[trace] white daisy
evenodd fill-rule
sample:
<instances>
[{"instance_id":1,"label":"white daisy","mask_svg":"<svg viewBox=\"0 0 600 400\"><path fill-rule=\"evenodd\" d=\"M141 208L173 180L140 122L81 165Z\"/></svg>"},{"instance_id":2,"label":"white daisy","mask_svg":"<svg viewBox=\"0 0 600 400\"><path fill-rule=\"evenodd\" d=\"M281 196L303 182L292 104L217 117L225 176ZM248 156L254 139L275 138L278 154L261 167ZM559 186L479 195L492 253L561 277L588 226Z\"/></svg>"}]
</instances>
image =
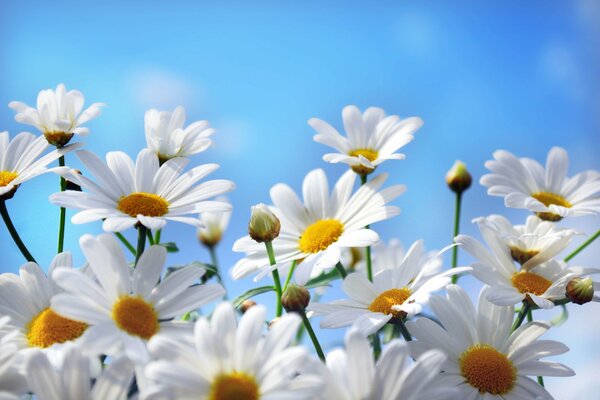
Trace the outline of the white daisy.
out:
<instances>
[{"instance_id":1,"label":"white daisy","mask_svg":"<svg viewBox=\"0 0 600 400\"><path fill-rule=\"evenodd\" d=\"M539 360L543 358L564 353L569 350L563 343L548 340L538 341L538 337L550 329L550 324L537 321L526 323L511 334L514 312L513 306L501 307L488 303L485 287L480 296L477 311L465 291L456 285L448 285L446 297L433 296L429 304L442 326L425 317L407 323L407 328L418 341L411 342L411 353L416 357L432 349L442 350L449 358L442 366L440 375L436 379L438 383L458 390L459 394L456 398L477 400L492 399L515 400L533 399L539 396L545 399L552 399L551 395L540 385L527 376L571 376L575 373L569 368L556 362Z\"/></svg>"},{"instance_id":2,"label":"white daisy","mask_svg":"<svg viewBox=\"0 0 600 400\"><path fill-rule=\"evenodd\" d=\"M93 280L81 272L65 268L57 268L52 275L54 279L67 293L54 296L51 303L52 308L62 315L89 325L81 339L81 345L92 353L116 356L124 353L133 360L141 364L148 361L146 342L158 332L168 334L191 328L188 323L174 322L173 318L223 296L224 290L222 286L213 284L194 285L205 272L202 268L190 265L177 270L158 283L166 260L166 248L156 245L143 252L133 272L126 259L122 249L115 238L107 233L96 237L85 235L80 239L81 248L99 282Z\"/></svg>"},{"instance_id":3,"label":"white daisy","mask_svg":"<svg viewBox=\"0 0 600 400\"><path fill-rule=\"evenodd\" d=\"M450 283L452 275L470 271L469 267L454 268L438 275L425 277L425 271L420 263L423 247L422 241L417 241L411 247L404 258L395 268L383 270L374 275L372 283L363 273L351 273L342 281L342 289L349 298L326 304L312 303L307 308L314 312L316 316L323 315L320 325L323 328L338 328L354 324L359 329L366 335L377 332L387 323L396 319L402 319L413 316L421 312L423 304L427 302L432 292L442 289Z\"/></svg>"},{"instance_id":4,"label":"white daisy","mask_svg":"<svg viewBox=\"0 0 600 400\"><path fill-rule=\"evenodd\" d=\"M199 215L202 226L197 229L197 236L201 242L208 247L215 247L221 240L223 234L227 228L231 217L231 209L218 212L205 212ZM217 201L228 204L231 204L226 197L221 196L216 198Z\"/></svg>"},{"instance_id":5,"label":"white daisy","mask_svg":"<svg viewBox=\"0 0 600 400\"><path fill-rule=\"evenodd\" d=\"M197 182L219 167L215 164L205 164L182 174L183 168L190 162L184 158L176 158L169 160L160 167L157 155L146 148L139 153L135 165L130 157L121 152L108 152L105 163L93 153L84 150L78 151L77 155L98 182L96 183L82 175L68 169L61 169L61 174L70 181L84 188L88 192L70 191L56 193L50 196L50 201L58 206L83 210L73 216L72 222L78 224L104 219L103 225L104 231L121 231L132 227L138 222L149 229L162 229L169 220L199 226L200 220L186 215L209 211L221 211L231 209L230 205L225 203L205 200L234 189L232 181L222 180L207 181L195 186Z\"/></svg>"},{"instance_id":6,"label":"white daisy","mask_svg":"<svg viewBox=\"0 0 600 400\"><path fill-rule=\"evenodd\" d=\"M17 330L10 325L10 319L7 315L0 318L0 399L5 400L18 400L22 394L26 394L27 388L24 377L15 366L19 348L14 339L19 334Z\"/></svg>"},{"instance_id":7,"label":"white daisy","mask_svg":"<svg viewBox=\"0 0 600 400\"><path fill-rule=\"evenodd\" d=\"M16 111L15 121L33 126L42 132L50 144L61 147L68 143L75 134L83 136L89 134L89 129L81 126L99 115L104 104L100 103L95 103L82 112L84 101L84 97L82 93L76 90L66 91L65 85L61 83L57 86L56 91L49 89L40 91L37 98L37 109L29 106L23 102L13 101L9 103L9 107Z\"/></svg>"},{"instance_id":8,"label":"white daisy","mask_svg":"<svg viewBox=\"0 0 600 400\"><path fill-rule=\"evenodd\" d=\"M199 153L207 149L212 143L209 137L214 133L214 129L210 128L208 121L203 120L195 122L184 128L186 115L183 107L179 106L172 112L153 109L148 110L145 114L145 130L147 145L149 149L156 153L162 162L175 157L184 157Z\"/></svg>"},{"instance_id":9,"label":"white daisy","mask_svg":"<svg viewBox=\"0 0 600 400\"><path fill-rule=\"evenodd\" d=\"M146 376L155 382L155 387L141 393L141 399L194 399L245 400L314 399L322 388L322 379L316 374L298 374L310 359L306 348L288 346L296 334L300 321L298 315L286 314L271 326L268 334L262 335L265 325L266 311L263 306L254 306L244 313L238 325L233 307L228 303L221 303L215 310L210 320L203 317L196 322L194 336L175 338L158 335L150 341L149 346L155 359L146 369Z\"/></svg>"},{"instance_id":10,"label":"white daisy","mask_svg":"<svg viewBox=\"0 0 600 400\"><path fill-rule=\"evenodd\" d=\"M77 346L68 346L63 364L57 370L43 352L35 351L31 353L28 360L27 379L31 392L40 400L127 400L133 376L133 364L125 357L114 359L92 383L93 374L90 368L90 361Z\"/></svg>"},{"instance_id":11,"label":"white daisy","mask_svg":"<svg viewBox=\"0 0 600 400\"><path fill-rule=\"evenodd\" d=\"M518 158L506 151L500 150L494 152L494 160L486 161L485 166L493 173L482 176L480 183L488 188L488 194L495 196L503 196L507 207L528 209L534 212L542 219L552 221L557 221L569 216L573 217L578 216L597 214L600 210L600 172L590 170L580 173L570 178L567 177L568 167L568 156L565 150L555 146L549 152L545 168L536 161L528 158Z\"/></svg>"},{"instance_id":12,"label":"white daisy","mask_svg":"<svg viewBox=\"0 0 600 400\"><path fill-rule=\"evenodd\" d=\"M313 137L315 141L337 149L338 153L330 153L323 156L324 160L331 163L337 163L341 162L349 165L357 174L366 175L374 171L376 167L386 160L391 159L401 160L405 158L404 154L394 152L413 140L413 134L422 126L423 122L419 117L413 117L402 119L395 115L386 116L383 109L375 107L367 108L363 115L356 106L351 105L344 108L342 112L343 122L347 137L340 135L337 130L325 121L312 117L307 123L319 133Z\"/></svg>"},{"instance_id":13,"label":"white daisy","mask_svg":"<svg viewBox=\"0 0 600 400\"><path fill-rule=\"evenodd\" d=\"M330 196L327 178L323 170L317 169L308 173L303 183L304 205L289 186L282 184L275 185L270 192L274 207L273 211L281 221L280 235L272 242L278 264L274 267L270 267L264 245L257 243L247 236L238 240L232 250L247 253L247 257L239 261L232 270L233 279L239 279L262 268L260 278L275 268L292 260L302 260L296 271L296 281L302 285L311 277L316 277L324 271L331 269L340 261L342 248L355 247L365 247L375 244L379 238L376 232L365 228L367 225L390 218L399 214L399 208L387 204L405 191L405 186L398 185L379 190L387 178L386 174L379 175L352 194L356 176L352 171L348 171L339 179Z\"/></svg>"}]
</instances>

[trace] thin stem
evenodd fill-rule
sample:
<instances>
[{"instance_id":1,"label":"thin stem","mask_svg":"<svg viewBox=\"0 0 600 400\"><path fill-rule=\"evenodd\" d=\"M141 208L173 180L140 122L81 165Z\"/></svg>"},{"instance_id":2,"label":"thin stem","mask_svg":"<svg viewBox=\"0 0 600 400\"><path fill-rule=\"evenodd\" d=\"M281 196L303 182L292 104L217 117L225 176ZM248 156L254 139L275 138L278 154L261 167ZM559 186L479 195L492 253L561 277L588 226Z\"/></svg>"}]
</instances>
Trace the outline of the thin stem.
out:
<instances>
[{"instance_id":1,"label":"thin stem","mask_svg":"<svg viewBox=\"0 0 600 400\"><path fill-rule=\"evenodd\" d=\"M155 244L153 235L150 229L147 229L146 235L147 234L148 241L151 246Z\"/></svg>"},{"instance_id":2,"label":"thin stem","mask_svg":"<svg viewBox=\"0 0 600 400\"><path fill-rule=\"evenodd\" d=\"M455 237L459 234L460 217L462 198L462 192L457 192L456 195L455 210L454 229L453 242ZM454 246L452 250L452 268L456 268L458 261L458 246ZM455 284L458 279L458 275L452 275L452 283Z\"/></svg>"},{"instance_id":3,"label":"thin stem","mask_svg":"<svg viewBox=\"0 0 600 400\"><path fill-rule=\"evenodd\" d=\"M513 332L519 328L528 314L531 307L528 301L523 301L523 306L519 312L515 321L512 327L511 332Z\"/></svg>"},{"instance_id":4,"label":"thin stem","mask_svg":"<svg viewBox=\"0 0 600 400\"><path fill-rule=\"evenodd\" d=\"M599 230L581 245L566 257L565 257L564 261L567 262L569 261L578 254L596 239L600 236L600 230Z\"/></svg>"},{"instance_id":5,"label":"thin stem","mask_svg":"<svg viewBox=\"0 0 600 400\"><path fill-rule=\"evenodd\" d=\"M527 320L528 322L532 322L533 320L533 311L530 307L527 313ZM541 376L537 376L537 380L539 384L543 387L544 387L543 377Z\"/></svg>"},{"instance_id":6,"label":"thin stem","mask_svg":"<svg viewBox=\"0 0 600 400\"><path fill-rule=\"evenodd\" d=\"M413 340L411 335L406 326L403 319L400 318L396 320L396 323L402 335L406 342L409 342Z\"/></svg>"},{"instance_id":7,"label":"thin stem","mask_svg":"<svg viewBox=\"0 0 600 400\"><path fill-rule=\"evenodd\" d=\"M325 362L326 359L320 344L317 338L308 318L304 310L298 312L302 319L305 328L309 335L317 353L321 361Z\"/></svg>"},{"instance_id":8,"label":"thin stem","mask_svg":"<svg viewBox=\"0 0 600 400\"><path fill-rule=\"evenodd\" d=\"M115 232L115 235L122 243L132 254L132 255L136 255L136 250L130 242L119 232Z\"/></svg>"},{"instance_id":9,"label":"thin stem","mask_svg":"<svg viewBox=\"0 0 600 400\"><path fill-rule=\"evenodd\" d=\"M32 262L36 262L34 258L29 251L21 239L16 229L11 220L4 200L0 201L0 213L5 224L13 240L27 261Z\"/></svg>"},{"instance_id":10,"label":"thin stem","mask_svg":"<svg viewBox=\"0 0 600 400\"><path fill-rule=\"evenodd\" d=\"M135 263L136 267L140 258L143 253L145 248L146 238L147 232L146 234L147 229L145 226L140 224L138 227L138 236L137 247Z\"/></svg>"},{"instance_id":11,"label":"thin stem","mask_svg":"<svg viewBox=\"0 0 600 400\"><path fill-rule=\"evenodd\" d=\"M335 267L341 276L343 280L344 279L345 279L347 275L347 274L341 262L338 262Z\"/></svg>"},{"instance_id":12,"label":"thin stem","mask_svg":"<svg viewBox=\"0 0 600 400\"><path fill-rule=\"evenodd\" d=\"M367 246L365 250L366 267L368 280L372 282L373 280L372 266L371 247ZM361 186L367 183L367 175L360 175L361 179ZM367 224L366 228L368 229L369 227Z\"/></svg>"},{"instance_id":13,"label":"thin stem","mask_svg":"<svg viewBox=\"0 0 600 400\"><path fill-rule=\"evenodd\" d=\"M155 244L160 244L162 230L160 229L156 231L154 241Z\"/></svg>"},{"instance_id":14,"label":"thin stem","mask_svg":"<svg viewBox=\"0 0 600 400\"><path fill-rule=\"evenodd\" d=\"M216 246L214 245L212 246L208 246L209 251L211 259L211 263L214 268L215 268L217 272L216 276L219 283L226 290L224 282L221 276L221 272L219 266L216 250ZM226 292L223 298L227 300L227 292Z\"/></svg>"},{"instance_id":15,"label":"thin stem","mask_svg":"<svg viewBox=\"0 0 600 400\"><path fill-rule=\"evenodd\" d=\"M57 253L63 252L64 246L65 223L66 215L66 210L64 207L60 207L60 214L59 225L58 240ZM66 181L64 177L60 177L60 189L63 193L66 189ZM65 166L65 156L60 156L58 160L60 168Z\"/></svg>"},{"instance_id":16,"label":"thin stem","mask_svg":"<svg viewBox=\"0 0 600 400\"><path fill-rule=\"evenodd\" d=\"M282 293L282 289L281 282L278 270L276 268L271 272L274 280L277 297L276 310L276 317L281 317L283 310L281 301ZM272 242L265 242L266 247L269 259L270 265L275 265L276 261L272 244Z\"/></svg>"},{"instance_id":17,"label":"thin stem","mask_svg":"<svg viewBox=\"0 0 600 400\"><path fill-rule=\"evenodd\" d=\"M381 346L381 341L379 336L379 332L377 332L371 335L372 339L373 350L375 362L376 361L378 360L380 356L382 351Z\"/></svg>"},{"instance_id":18,"label":"thin stem","mask_svg":"<svg viewBox=\"0 0 600 400\"><path fill-rule=\"evenodd\" d=\"M289 271L285 282L283 286L283 292L285 292L290 282L294 272L297 265L297 260L293 260Z\"/></svg>"},{"instance_id":19,"label":"thin stem","mask_svg":"<svg viewBox=\"0 0 600 400\"><path fill-rule=\"evenodd\" d=\"M542 376L538 376L537 379L538 383L543 387L544 387L544 381Z\"/></svg>"}]
</instances>

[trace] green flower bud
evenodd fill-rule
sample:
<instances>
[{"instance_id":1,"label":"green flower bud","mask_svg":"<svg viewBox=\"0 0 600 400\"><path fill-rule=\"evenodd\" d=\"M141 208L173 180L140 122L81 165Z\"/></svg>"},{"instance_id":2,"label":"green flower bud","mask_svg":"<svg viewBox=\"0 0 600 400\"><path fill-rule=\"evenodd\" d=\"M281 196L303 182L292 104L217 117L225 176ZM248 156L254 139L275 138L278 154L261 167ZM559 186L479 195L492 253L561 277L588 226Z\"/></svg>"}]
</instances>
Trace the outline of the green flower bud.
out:
<instances>
[{"instance_id":1,"label":"green flower bud","mask_svg":"<svg viewBox=\"0 0 600 400\"><path fill-rule=\"evenodd\" d=\"M470 187L472 183L472 178L463 162L457 160L452 167L448 172L446 176L446 181L448 186L453 192L458 193L462 193Z\"/></svg>"},{"instance_id":2,"label":"green flower bud","mask_svg":"<svg viewBox=\"0 0 600 400\"><path fill-rule=\"evenodd\" d=\"M251 217L248 229L250 237L254 240L260 243L265 242L270 242L279 236L280 228L281 226L280 221L270 209L264 204L261 203L251 207Z\"/></svg>"},{"instance_id":3,"label":"green flower bud","mask_svg":"<svg viewBox=\"0 0 600 400\"><path fill-rule=\"evenodd\" d=\"M284 308L287 312L300 312L305 310L308 305L310 301L310 293L306 288L290 284L285 291L282 296L281 301Z\"/></svg>"},{"instance_id":4,"label":"green flower bud","mask_svg":"<svg viewBox=\"0 0 600 400\"><path fill-rule=\"evenodd\" d=\"M572 301L573 303L581 305L592 301L594 293L593 282L591 278L574 278L567 284L566 289L566 297Z\"/></svg>"}]
</instances>

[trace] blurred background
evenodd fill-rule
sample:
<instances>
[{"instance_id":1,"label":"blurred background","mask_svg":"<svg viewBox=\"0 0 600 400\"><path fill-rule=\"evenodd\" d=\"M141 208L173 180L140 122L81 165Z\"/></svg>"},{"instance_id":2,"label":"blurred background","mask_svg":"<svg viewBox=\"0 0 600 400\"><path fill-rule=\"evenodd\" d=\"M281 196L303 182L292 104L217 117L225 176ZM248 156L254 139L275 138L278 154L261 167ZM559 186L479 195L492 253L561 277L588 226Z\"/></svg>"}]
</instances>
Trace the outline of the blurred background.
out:
<instances>
[{"instance_id":1,"label":"blurred background","mask_svg":"<svg viewBox=\"0 0 600 400\"><path fill-rule=\"evenodd\" d=\"M466 162L476 182L465 195L461 232L480 237L470 219L498 212L521 224L528 214L522 210L505 210L502 199L488 196L477 181L486 171L483 165L497 148L543 161L551 146L563 146L571 156L570 175L585 169L600 169L599 146L600 116L600 3L591 0L530 2L510 1L477 1L287 2L231 2L163 1L95 2L92 8L79 1L46 2L25 0L0 2L0 130L10 130L11 136L30 127L17 124L7 104L14 99L34 105L38 91L62 83L85 94L87 103L102 102L108 104L100 117L86 125L92 128L85 147L102 156L108 151L123 150L133 157L145 146L143 118L147 108L170 110L180 104L186 108L189 122L207 118L217 130L214 147L192 159L195 164L215 162L222 166L212 177L235 180L238 188L229 196L235 208L231 225L218 249L221 268L226 271L242 256L230 250L234 241L245 234L251 204L269 201L269 187L283 181L299 191L306 172L323 167L332 182L346 170L343 165L326 165L320 158L331 149L314 142L307 119L318 116L341 130L341 109L348 104L383 107L390 114L421 117L426 123L404 150L406 161L388 161L376 171L390 173L389 184L404 183L409 190L394 203L402 208L402 216L373 226L385 240L398 236L407 248L415 239L424 238L428 249L440 249L451 242L454 198L443 182L445 173L457 158ZM546 379L548 389L560 400L586 398L600 389L599 305L569 306L570 321L545 336L564 341L572 350L558 359L576 370L577 377ZM16 226L32 252L46 269L55 251L58 209L47 202L47 196L58 190L58 177L49 174L23 185L8 206ZM208 253L197 243L194 228L170 223L163 233L163 240L178 242L181 252L168 257L171 265L197 260L209 261ZM4 227L0 226L1 272L16 272L24 261ZM83 233L100 233L100 223L67 227L66 248L73 252L78 265L83 263L77 240ZM600 240L575 259L575 264L599 267ZM327 350L342 344L344 330L316 330ZM600 227L599 218L568 220L566 225L591 235ZM254 286L250 277L237 282L225 281L233 297ZM476 299L481 285L470 277L460 281ZM325 295L326 300L343 297L338 284ZM257 298L273 310L273 294ZM537 314L539 318L551 318L559 312L555 311ZM67 156L67 165L80 166L73 155ZM460 252L459 264L469 263L469 257Z\"/></svg>"}]
</instances>

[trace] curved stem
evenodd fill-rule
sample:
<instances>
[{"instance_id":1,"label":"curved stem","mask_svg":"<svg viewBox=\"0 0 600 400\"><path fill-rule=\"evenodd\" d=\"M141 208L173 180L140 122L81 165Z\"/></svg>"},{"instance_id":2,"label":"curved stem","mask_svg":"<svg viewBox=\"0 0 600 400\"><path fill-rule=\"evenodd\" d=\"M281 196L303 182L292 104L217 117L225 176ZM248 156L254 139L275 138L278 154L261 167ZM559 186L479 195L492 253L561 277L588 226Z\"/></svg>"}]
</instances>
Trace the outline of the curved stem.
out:
<instances>
[{"instance_id":1,"label":"curved stem","mask_svg":"<svg viewBox=\"0 0 600 400\"><path fill-rule=\"evenodd\" d=\"M326 359L321 346L312 327L308 318L305 311L303 310L299 312L305 328L309 335L317 353L321 361L325 362Z\"/></svg>"},{"instance_id":2,"label":"curved stem","mask_svg":"<svg viewBox=\"0 0 600 400\"><path fill-rule=\"evenodd\" d=\"M147 228L143 225L140 224L138 227L138 236L137 247L135 263L136 267L140 258L144 251L145 247L147 231Z\"/></svg>"},{"instance_id":3,"label":"curved stem","mask_svg":"<svg viewBox=\"0 0 600 400\"><path fill-rule=\"evenodd\" d=\"M578 254L596 239L600 236L600 230L599 230L581 245L566 257L565 257L564 261L567 262L569 261Z\"/></svg>"},{"instance_id":4,"label":"curved stem","mask_svg":"<svg viewBox=\"0 0 600 400\"><path fill-rule=\"evenodd\" d=\"M283 286L283 293L286 290L290 282L294 272L297 265L297 260L293 260L285 282Z\"/></svg>"},{"instance_id":5,"label":"curved stem","mask_svg":"<svg viewBox=\"0 0 600 400\"><path fill-rule=\"evenodd\" d=\"M136 250L130 242L119 232L114 232L115 235L130 252L135 256L136 254Z\"/></svg>"},{"instance_id":6,"label":"curved stem","mask_svg":"<svg viewBox=\"0 0 600 400\"><path fill-rule=\"evenodd\" d=\"M13 240L27 261L32 262L36 262L36 261L27 248L21 239L18 233L11 220L4 200L0 201L0 213L5 224Z\"/></svg>"},{"instance_id":7,"label":"curved stem","mask_svg":"<svg viewBox=\"0 0 600 400\"><path fill-rule=\"evenodd\" d=\"M403 320L399 318L396 322L399 329L402 335L406 342L409 342L413 340L411 335L406 326Z\"/></svg>"},{"instance_id":8,"label":"curved stem","mask_svg":"<svg viewBox=\"0 0 600 400\"><path fill-rule=\"evenodd\" d=\"M281 298L282 296L282 289L281 282L278 270L276 268L271 272L274 280L277 297L276 310L276 317L281 317L283 309L282 308ZM272 242L265 242L266 247L269 259L269 261L272 266L276 264L276 261L272 244Z\"/></svg>"},{"instance_id":9,"label":"curved stem","mask_svg":"<svg viewBox=\"0 0 600 400\"><path fill-rule=\"evenodd\" d=\"M155 244L153 235L151 230L149 229L148 228L146 233L147 235L148 241L151 246Z\"/></svg>"},{"instance_id":10,"label":"curved stem","mask_svg":"<svg viewBox=\"0 0 600 400\"><path fill-rule=\"evenodd\" d=\"M342 279L345 279L347 275L347 273L344 268L340 261L335 266L340 275L341 275Z\"/></svg>"},{"instance_id":11,"label":"curved stem","mask_svg":"<svg viewBox=\"0 0 600 400\"><path fill-rule=\"evenodd\" d=\"M66 215L66 210L64 207L60 207L59 231L58 236L58 240L57 253L63 252L64 246L65 223ZM61 176L60 179L60 191L63 192L66 190L66 182L65 178ZM65 166L65 157L61 155L58 160L60 168Z\"/></svg>"},{"instance_id":12,"label":"curved stem","mask_svg":"<svg viewBox=\"0 0 600 400\"><path fill-rule=\"evenodd\" d=\"M523 306L519 312L515 321L512 327L511 332L513 332L519 328L528 314L531 308L531 307L528 301L523 301Z\"/></svg>"},{"instance_id":13,"label":"curved stem","mask_svg":"<svg viewBox=\"0 0 600 400\"><path fill-rule=\"evenodd\" d=\"M456 195L455 213L454 226L454 231L453 242L455 237L459 234L460 217L462 198L462 192L457 192ZM452 250L452 268L457 268L458 252L458 246L454 246ZM455 284L458 279L458 275L452 275L452 283Z\"/></svg>"}]
</instances>

